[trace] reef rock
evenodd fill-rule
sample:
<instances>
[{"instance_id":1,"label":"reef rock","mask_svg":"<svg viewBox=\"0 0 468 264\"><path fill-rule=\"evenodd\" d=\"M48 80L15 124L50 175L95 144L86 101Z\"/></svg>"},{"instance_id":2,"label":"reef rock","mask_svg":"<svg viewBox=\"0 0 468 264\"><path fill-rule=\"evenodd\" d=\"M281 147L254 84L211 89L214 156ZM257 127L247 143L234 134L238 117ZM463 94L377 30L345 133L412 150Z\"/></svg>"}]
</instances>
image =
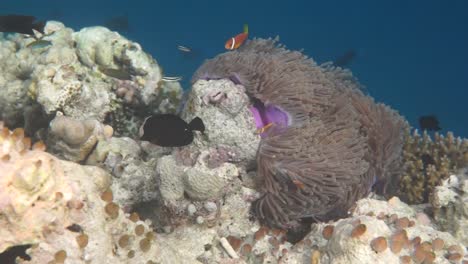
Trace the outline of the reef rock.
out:
<instances>
[{"instance_id":1,"label":"reef rock","mask_svg":"<svg viewBox=\"0 0 468 264\"><path fill-rule=\"evenodd\" d=\"M192 88L182 114L188 121L197 116L203 120L206 129L203 136L195 140L193 145L190 145L191 149L209 148L218 150L218 156L213 158L220 158L225 155L224 160L239 164L246 165L255 161L260 139L259 135L255 133L256 129L254 119L249 107L251 103L242 85L237 85L229 80L222 79L220 80L200 80L193 84Z\"/></svg>"},{"instance_id":2,"label":"reef rock","mask_svg":"<svg viewBox=\"0 0 468 264\"><path fill-rule=\"evenodd\" d=\"M457 175L452 175L447 179L442 182L441 186L437 186L434 191L430 200L433 207L434 215L437 224L439 224L442 230L450 232L454 236L468 246L468 169L464 169Z\"/></svg>"},{"instance_id":3,"label":"reef rock","mask_svg":"<svg viewBox=\"0 0 468 264\"><path fill-rule=\"evenodd\" d=\"M90 157L89 162L103 165L113 176L112 190L114 194L114 199L126 208L130 208L136 204L152 201L159 197L158 179L156 173L156 163L159 156L166 154L162 148L158 148L153 151L152 155L157 156L149 159L143 159L146 154L137 142L130 138L124 137L118 138L114 137L107 140L99 141L94 152Z\"/></svg>"},{"instance_id":4,"label":"reef rock","mask_svg":"<svg viewBox=\"0 0 468 264\"><path fill-rule=\"evenodd\" d=\"M212 169L208 168L201 162L192 167L180 168L181 165L177 165L173 156L167 156L162 158L158 161L157 170L159 175L160 181L159 187L163 198L167 201L172 201L182 199L185 191L190 198L197 200L205 200L210 198L213 199L217 198L225 192L222 192L229 182L239 175L238 169L235 165L228 163L224 163L219 167ZM207 154L206 153L199 154L201 159Z\"/></svg>"},{"instance_id":5,"label":"reef rock","mask_svg":"<svg viewBox=\"0 0 468 264\"><path fill-rule=\"evenodd\" d=\"M228 80L213 80L209 81L201 80L195 83L190 93L182 114L186 120L190 120L197 116L203 120L206 129L203 134L198 133L192 144L184 148L175 150L171 156L161 158L158 162L157 168L160 179L160 189L163 199L170 201L182 199L185 192L192 199L199 200L214 199L226 192L225 188L232 179L238 176L240 171L244 171L255 162L256 153L260 139L259 135L255 133L256 129L252 114L248 108L249 100L242 86L236 85Z\"/></svg>"},{"instance_id":6,"label":"reef rock","mask_svg":"<svg viewBox=\"0 0 468 264\"><path fill-rule=\"evenodd\" d=\"M110 177L104 170L90 166L83 166L70 162L61 160L43 151L43 143L36 143L30 151L31 140L24 137L23 129L17 129L11 132L0 123L0 223L0 253L13 246L25 245L29 247L26 252L32 263L48 263L52 261L59 263L83 263L87 262L106 263L125 263L131 259L137 263L144 263L159 258L159 249L153 246L155 236L148 224L138 219L138 215L126 216L113 200L112 192L108 190L110 183Z\"/></svg>"},{"instance_id":7,"label":"reef rock","mask_svg":"<svg viewBox=\"0 0 468 264\"><path fill-rule=\"evenodd\" d=\"M20 34L16 34L0 41L0 86L4 88L0 98L1 119L11 127L23 126L27 120L47 120L58 111L69 117L80 120L90 119L110 123L118 135L134 135L143 119L153 111L174 112L182 96L182 89L178 83L167 83L162 80L161 68L153 58L142 50L139 44L131 41L114 32L102 27L89 27L76 32L58 22L49 21L44 29L47 33L39 43ZM31 135L48 124L43 122L37 127L28 124L26 132ZM38 104L40 111L24 111L28 108L37 108ZM148 109L146 112L140 109Z\"/></svg>"},{"instance_id":8,"label":"reef rock","mask_svg":"<svg viewBox=\"0 0 468 264\"><path fill-rule=\"evenodd\" d=\"M463 256L467 253L462 242L446 232L438 231L435 225L430 222L423 221L419 209L413 209L395 197L386 202L369 198L358 201L351 217L334 222L317 224L313 224L314 231L304 239L316 247L311 252L316 254L321 263L452 263L456 259L456 263L462 260Z\"/></svg>"},{"instance_id":9,"label":"reef rock","mask_svg":"<svg viewBox=\"0 0 468 264\"><path fill-rule=\"evenodd\" d=\"M95 120L85 120L81 121L68 117L59 114L51 121L49 135L48 133L47 145L52 152L67 160L77 162L85 161L96 146L99 140L111 138L113 131L112 127L102 124Z\"/></svg>"}]
</instances>

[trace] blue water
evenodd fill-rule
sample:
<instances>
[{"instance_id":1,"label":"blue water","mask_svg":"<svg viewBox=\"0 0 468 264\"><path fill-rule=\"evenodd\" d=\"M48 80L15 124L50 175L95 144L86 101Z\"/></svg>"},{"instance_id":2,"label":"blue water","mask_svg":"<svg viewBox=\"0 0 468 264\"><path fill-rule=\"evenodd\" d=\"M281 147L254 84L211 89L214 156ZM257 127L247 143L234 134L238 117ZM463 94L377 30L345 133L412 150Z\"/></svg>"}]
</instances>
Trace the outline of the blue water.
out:
<instances>
[{"instance_id":1,"label":"blue water","mask_svg":"<svg viewBox=\"0 0 468 264\"><path fill-rule=\"evenodd\" d=\"M189 0L143 1L139 0L127 1L108 0L104 1L22 0L1 0L0 5L0 14L12 13L31 14L43 19L57 19L76 30L86 26L101 25L109 19L116 16L127 15L130 23L130 30L123 35L141 44L146 51L153 55L163 67L166 75L184 77L184 86L188 89L188 81L194 71L204 60L224 51L224 41L241 31L244 23L249 23L250 35L264 38L279 35L281 42L291 49L301 49L319 63L332 60L349 50L355 50L357 55L349 67L376 100L388 104L405 116L413 126L417 126L418 117L422 115L435 114L439 119L442 132L451 131L460 136L468 137L467 101L468 97L468 1L460 0L443 1L439 0L413 1L403 0L381 1L370 0L360 1L271 1L239 0L235 1ZM190 58L184 57L176 47L178 45L188 46L197 52L196 56Z\"/></svg>"}]
</instances>

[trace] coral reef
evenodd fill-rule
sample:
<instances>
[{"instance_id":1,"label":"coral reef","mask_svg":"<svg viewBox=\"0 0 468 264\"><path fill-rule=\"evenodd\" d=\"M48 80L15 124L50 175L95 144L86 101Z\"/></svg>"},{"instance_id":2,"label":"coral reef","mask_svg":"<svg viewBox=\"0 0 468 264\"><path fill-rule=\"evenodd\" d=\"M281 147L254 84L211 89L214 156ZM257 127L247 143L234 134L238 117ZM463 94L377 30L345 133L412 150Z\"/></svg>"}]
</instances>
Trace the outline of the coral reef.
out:
<instances>
[{"instance_id":1,"label":"coral reef","mask_svg":"<svg viewBox=\"0 0 468 264\"><path fill-rule=\"evenodd\" d=\"M413 136L405 142L405 159L407 166L429 155L442 165L411 171L411 181L399 184L402 167L402 133L408 125L395 111L365 95L349 72L326 64L319 66L299 52L287 50L272 40L252 40L238 50L226 53L206 62L196 74L181 115L184 120L201 117L206 127L205 133L195 132L194 142L186 147L166 148L133 138L145 114L174 111L181 97L181 88L178 83L161 81L161 67L139 45L101 27L86 28L76 32L57 22L48 22L44 39L52 42L45 46L30 45L32 40L16 34L0 40L0 86L5 88L0 95L0 118L10 127L22 127L10 131L0 121L0 263L5 262L10 254L20 263L313 263L467 263L466 170L435 182L433 192L428 195L429 204L410 206L397 198L385 199L401 186L415 185L432 169L448 174L466 162L466 140L436 136L437 147L432 147L429 138ZM332 221L310 224L301 220L306 219ZM255 221L251 214L253 208L261 221Z\"/></svg>"},{"instance_id":2,"label":"coral reef","mask_svg":"<svg viewBox=\"0 0 468 264\"><path fill-rule=\"evenodd\" d=\"M183 117L187 120L191 120L196 116L200 117L203 121L206 127L205 136L195 140L189 151L208 148L214 149L218 152L226 152L225 155L221 154L219 156L226 156L226 161L248 166L254 160L255 160L260 139L255 133L255 127L252 115L248 108L250 103L248 98L242 85L237 85L228 80L200 80L194 83L182 113Z\"/></svg>"},{"instance_id":3,"label":"coral reef","mask_svg":"<svg viewBox=\"0 0 468 264\"><path fill-rule=\"evenodd\" d=\"M216 199L225 192L222 192L229 182L239 175L236 165L226 163L214 169L211 169L202 164L199 164L192 167L182 168L177 165L172 156L165 156L158 161L157 169L160 179L159 189L164 200L171 201L182 199L185 193L192 199L199 200ZM200 157L207 155L202 153Z\"/></svg>"},{"instance_id":4,"label":"coral reef","mask_svg":"<svg viewBox=\"0 0 468 264\"><path fill-rule=\"evenodd\" d=\"M81 120L91 119L110 124L118 135L136 135L137 129L144 118L152 111L175 112L182 95L182 89L178 83L167 83L162 80L161 68L153 58L144 52L138 44L102 27L85 28L77 33L58 22L50 21L46 25L43 40L50 41L50 45L42 46L29 45L35 40L19 34L0 40L0 69L2 73L0 77L0 85L4 91L0 96L0 105L1 119L11 127L26 126L27 135L32 135L47 124L47 121L33 126L31 120L47 120L48 116L60 111L66 116ZM40 109L40 111L24 111L28 108Z\"/></svg>"},{"instance_id":5,"label":"coral reef","mask_svg":"<svg viewBox=\"0 0 468 264\"><path fill-rule=\"evenodd\" d=\"M50 151L67 160L77 162L84 162L96 146L99 140L103 140L111 137L113 133L112 127L102 124L95 120L87 120L81 121L59 114L50 122L50 130L47 139L47 145Z\"/></svg>"},{"instance_id":6,"label":"coral reef","mask_svg":"<svg viewBox=\"0 0 468 264\"><path fill-rule=\"evenodd\" d=\"M119 138L113 137L107 140L102 140L98 142L94 152L89 157L87 164L94 164L101 165L113 175L113 183L111 187L114 194L114 200L120 204L125 208L130 208L136 204L155 200L159 194L158 181L155 168L158 157L168 153L161 148L155 148L151 149L153 157L145 160L143 157L145 155L144 150L137 142L130 138L124 137Z\"/></svg>"},{"instance_id":7,"label":"coral reef","mask_svg":"<svg viewBox=\"0 0 468 264\"><path fill-rule=\"evenodd\" d=\"M302 219L327 220L345 216L355 201L367 195L373 186L378 193L390 196L395 192L401 167L401 153L403 142L403 133L407 126L406 121L395 112L385 105L376 103L362 92L359 85L350 72L327 64L319 66L300 52L288 50L271 39L253 39L237 50L221 54L203 64L194 75L192 81L219 79L228 79L243 86L250 99L250 105L257 127L271 126L265 134L260 144L257 157L258 175L264 182L260 186L264 195L253 205L258 218L269 225L284 228L296 226ZM215 91L204 98L204 102L217 102L223 98Z\"/></svg>"},{"instance_id":8,"label":"coral reef","mask_svg":"<svg viewBox=\"0 0 468 264\"><path fill-rule=\"evenodd\" d=\"M450 232L455 237L460 240L463 244L468 245L468 169L460 171L457 175L452 175L442 182L441 186L436 186L430 200L433 210L435 222L441 227L441 230Z\"/></svg>"},{"instance_id":9,"label":"coral reef","mask_svg":"<svg viewBox=\"0 0 468 264\"><path fill-rule=\"evenodd\" d=\"M447 179L450 175L458 170L468 166L468 139L457 138L450 132L445 136L435 133L433 140L425 130L421 136L416 129L412 134L407 133L405 136L404 154L405 170L401 178L399 192L399 196L404 200L410 203L427 203L430 195L436 186L441 184L442 180Z\"/></svg>"},{"instance_id":10,"label":"coral reef","mask_svg":"<svg viewBox=\"0 0 468 264\"><path fill-rule=\"evenodd\" d=\"M352 218L343 219L333 223L315 225L315 230L305 239L311 239L312 243L317 245L317 250L320 254L320 263L452 263L457 258L458 263L467 252L462 243L448 233L437 231L431 223L424 221L423 213L415 210L395 197L387 201L382 201L370 199L363 199L357 202Z\"/></svg>"},{"instance_id":11,"label":"coral reef","mask_svg":"<svg viewBox=\"0 0 468 264\"><path fill-rule=\"evenodd\" d=\"M201 80L193 86L182 115L186 120L190 120L197 116L202 118L206 128L205 132L196 136L193 143L185 148L176 149L172 155L163 157L158 161L157 169L160 181L159 188L163 199L167 202L173 202L184 198L184 193L193 199L198 200L215 199L227 192L226 188L231 181L239 175L239 170L244 171L255 159L257 149L260 138L255 132L255 128L252 116L248 109L248 98L240 86L234 84L228 80L209 81ZM209 97L216 93L220 99L215 102L210 101Z\"/></svg>"},{"instance_id":12,"label":"coral reef","mask_svg":"<svg viewBox=\"0 0 468 264\"><path fill-rule=\"evenodd\" d=\"M24 137L24 131L19 128L11 132L0 123L0 181L0 219L1 223L0 253L11 246L22 245L31 246L25 251L32 263L83 263L87 262L106 263L124 263L131 259L137 263L146 263L159 257L158 248L152 246L155 236L147 222L139 220L137 215L126 216L112 200L112 192L107 190L111 182L108 173L96 167L84 166L61 160L43 151L43 143L34 144L30 151L31 140ZM28 262L26 258L20 262Z\"/></svg>"}]
</instances>

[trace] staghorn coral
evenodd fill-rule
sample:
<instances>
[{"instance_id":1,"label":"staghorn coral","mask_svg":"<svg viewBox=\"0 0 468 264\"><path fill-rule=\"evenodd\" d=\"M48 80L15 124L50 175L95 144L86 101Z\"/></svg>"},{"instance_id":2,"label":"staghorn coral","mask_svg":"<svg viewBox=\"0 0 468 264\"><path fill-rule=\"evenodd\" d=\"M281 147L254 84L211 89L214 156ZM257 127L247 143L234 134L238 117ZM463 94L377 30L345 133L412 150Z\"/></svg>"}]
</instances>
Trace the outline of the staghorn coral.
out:
<instances>
[{"instance_id":1,"label":"staghorn coral","mask_svg":"<svg viewBox=\"0 0 468 264\"><path fill-rule=\"evenodd\" d=\"M455 173L459 169L465 168L468 164L468 139L457 138L450 132L445 136L435 133L433 140L425 130L421 136L416 129L411 135L408 130L405 136L404 153L405 170L401 179L399 187L400 191L399 196L404 200L410 203L427 203L430 195L436 186L449 177L451 173Z\"/></svg>"},{"instance_id":2,"label":"staghorn coral","mask_svg":"<svg viewBox=\"0 0 468 264\"><path fill-rule=\"evenodd\" d=\"M263 136L257 155L258 176L263 181L260 187L264 195L253 204L253 208L260 220L270 225L284 228L294 226L303 218L310 218L323 221L345 216L354 202L368 194L374 185L377 192L389 196L395 191L401 166L401 150L403 142L402 134L407 125L406 121L395 112L385 105L376 103L362 92L359 85L350 72L327 64L319 66L300 52L288 50L271 39L254 39L235 51L227 52L205 62L195 73L192 82L200 80L228 79L244 88L251 100L251 108L257 127L262 127L272 122L276 122ZM218 94L208 94L204 101L217 103L221 100Z\"/></svg>"}]
</instances>

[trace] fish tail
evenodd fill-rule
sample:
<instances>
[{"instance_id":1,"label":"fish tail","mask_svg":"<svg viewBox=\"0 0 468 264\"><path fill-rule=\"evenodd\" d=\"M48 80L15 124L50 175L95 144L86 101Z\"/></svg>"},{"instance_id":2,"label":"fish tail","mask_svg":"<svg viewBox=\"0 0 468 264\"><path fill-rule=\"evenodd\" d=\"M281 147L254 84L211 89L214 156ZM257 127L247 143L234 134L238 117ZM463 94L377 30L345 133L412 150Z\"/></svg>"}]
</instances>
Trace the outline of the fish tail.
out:
<instances>
[{"instance_id":1,"label":"fish tail","mask_svg":"<svg viewBox=\"0 0 468 264\"><path fill-rule=\"evenodd\" d=\"M195 117L188 125L191 130L195 130L199 131L203 133L205 131L205 127L203 122L199 117Z\"/></svg>"},{"instance_id":2,"label":"fish tail","mask_svg":"<svg viewBox=\"0 0 468 264\"><path fill-rule=\"evenodd\" d=\"M247 34L248 34L248 24L244 24L244 31L243 32Z\"/></svg>"}]
</instances>

